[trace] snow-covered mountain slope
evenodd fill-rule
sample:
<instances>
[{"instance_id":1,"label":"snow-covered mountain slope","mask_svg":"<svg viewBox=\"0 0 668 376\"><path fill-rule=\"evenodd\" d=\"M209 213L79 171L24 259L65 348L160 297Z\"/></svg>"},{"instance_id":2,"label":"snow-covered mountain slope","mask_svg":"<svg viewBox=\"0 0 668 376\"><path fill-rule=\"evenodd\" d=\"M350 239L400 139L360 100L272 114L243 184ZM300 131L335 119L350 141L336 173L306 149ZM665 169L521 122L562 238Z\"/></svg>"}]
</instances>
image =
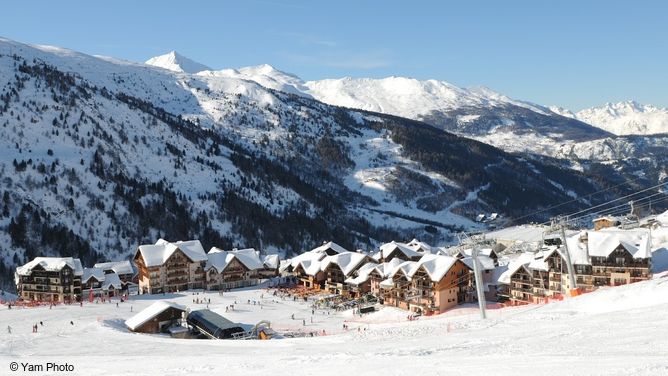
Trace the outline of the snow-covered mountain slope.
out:
<instances>
[{"instance_id":1,"label":"snow-covered mountain slope","mask_svg":"<svg viewBox=\"0 0 668 376\"><path fill-rule=\"evenodd\" d=\"M309 302L273 299L263 289L238 289L231 293L199 292L199 300L210 300L209 309L249 328L261 321L270 321L273 329L280 333L301 331L318 333L313 337L274 339L267 341L241 341L177 339L164 334L129 333L123 322L160 299L184 305L193 310L205 308L208 304L195 304L190 293L132 296L117 307L113 304L84 302L82 307L69 305L2 310L3 339L0 343L0 360L6 367L12 362L43 365L49 362L72 365L74 369L68 375L90 375L111 376L138 374L150 376L204 374L245 375L254 374L339 376L344 368L354 374L373 375L440 374L514 376L573 376L577 375L616 376L660 376L668 373L666 354L668 343L668 278L661 278L623 286L602 288L594 292L548 304L495 308L490 304L486 320L481 320L476 305L461 306L443 314L407 321L407 312L390 306L360 317L350 310L325 312L319 308L314 316ZM29 327L43 321L35 334ZM261 302L261 306L244 303L251 300ZM224 361L212 354L226 354ZM35 372L5 372L10 375ZM236 305L234 310L225 310L229 305ZM350 330L342 330L345 323Z\"/></svg>"},{"instance_id":2,"label":"snow-covered mountain slope","mask_svg":"<svg viewBox=\"0 0 668 376\"><path fill-rule=\"evenodd\" d=\"M437 112L446 112L465 107L495 107L510 104L526 108L536 112L546 114L545 109L539 106L514 100L486 88L464 89L443 81L429 80L424 81L403 77L390 77L381 79L357 78L346 77L341 79L331 79L305 82L310 94L323 102L346 107L355 108L384 113L420 120L430 113Z\"/></svg>"},{"instance_id":3,"label":"snow-covered mountain slope","mask_svg":"<svg viewBox=\"0 0 668 376\"><path fill-rule=\"evenodd\" d=\"M586 200L570 201L613 185L625 176L625 172L613 170L603 176L594 176L586 166L575 172L558 160L509 154L493 147L409 119L328 105L306 96L272 90L246 78L262 73L275 78L277 74L271 69L239 70L239 76L203 72L192 74L109 58L95 57L56 47L31 46L0 38L0 212L0 273L9 281L11 267L37 255L79 256L86 265L101 260L128 257L138 245L163 237L171 240L199 238L207 248L214 245L223 248L247 246L280 253L299 252L325 240L334 240L351 249L369 249L386 240L417 237L434 244L452 241L454 231L482 228L471 219L481 212L499 212L502 218L528 215L559 202L570 202L558 210L574 210L627 193L636 186L617 188ZM547 209L526 219L542 221L557 212ZM654 182L652 175L636 183L642 187Z\"/></svg>"},{"instance_id":4,"label":"snow-covered mountain slope","mask_svg":"<svg viewBox=\"0 0 668 376\"><path fill-rule=\"evenodd\" d=\"M356 78L329 79L303 82L299 77L282 72L270 66L263 66L199 73L204 75L239 78L256 82L269 88L299 95L309 96L326 103L345 107L389 114L423 121L459 135L481 140L511 152L532 152L552 156L563 142L581 142L612 136L612 134L575 119L560 116L547 108L527 102L515 100L484 87L464 89L443 81L431 80L422 81L404 77L390 77L382 79ZM536 139L540 140L541 148L534 148ZM514 142L504 142L511 138Z\"/></svg>"},{"instance_id":5,"label":"snow-covered mountain slope","mask_svg":"<svg viewBox=\"0 0 668 376\"><path fill-rule=\"evenodd\" d=\"M95 57L60 48L27 45L0 38L0 149L0 261L4 271L38 254L80 256L87 265L99 259L116 259L128 256L138 245L163 237L173 240L199 237L206 247L254 246L272 252L298 252L326 240L334 240L351 249L371 249L380 242L417 236L431 243L448 242L455 231L480 228L472 219L480 212L498 212L507 217L519 216L608 187L612 182L565 168L556 160L529 160L412 120L370 112L350 110L321 103L309 97L274 91L242 77L176 72L148 65ZM592 201L577 201L560 208L576 210ZM610 191L595 199L604 200L626 192ZM532 219L543 220L553 212L547 210Z\"/></svg>"},{"instance_id":6,"label":"snow-covered mountain slope","mask_svg":"<svg viewBox=\"0 0 668 376\"><path fill-rule=\"evenodd\" d=\"M280 71L267 64L257 66L245 67L237 69L227 69L215 71L208 70L198 73L203 76L233 78L247 80L256 82L263 86L268 88L302 96L312 97L307 93L308 89L300 78L294 75Z\"/></svg>"},{"instance_id":7,"label":"snow-covered mountain slope","mask_svg":"<svg viewBox=\"0 0 668 376\"><path fill-rule=\"evenodd\" d=\"M606 103L605 105L582 110L576 113L574 117L582 121L593 125L617 135L646 135L668 133L668 109L664 108L659 108L652 105L642 105L632 101L626 101L617 103Z\"/></svg>"},{"instance_id":8,"label":"snow-covered mountain slope","mask_svg":"<svg viewBox=\"0 0 668 376\"><path fill-rule=\"evenodd\" d=\"M204 65L179 54L175 51L172 51L166 54L154 57L146 61L145 64L155 66L177 72L190 73L195 73L212 69Z\"/></svg>"}]
</instances>

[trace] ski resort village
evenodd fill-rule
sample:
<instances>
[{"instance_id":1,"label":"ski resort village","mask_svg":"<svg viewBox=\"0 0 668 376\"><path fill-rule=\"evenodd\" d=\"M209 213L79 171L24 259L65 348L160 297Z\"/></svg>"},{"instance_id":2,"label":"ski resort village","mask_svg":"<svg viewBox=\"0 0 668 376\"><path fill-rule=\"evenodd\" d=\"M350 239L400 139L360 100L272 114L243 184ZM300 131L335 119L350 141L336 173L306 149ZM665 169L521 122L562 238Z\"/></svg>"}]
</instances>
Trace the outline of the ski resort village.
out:
<instances>
[{"instance_id":1,"label":"ski resort village","mask_svg":"<svg viewBox=\"0 0 668 376\"><path fill-rule=\"evenodd\" d=\"M409 370L419 364L405 364L405 354L421 355L440 365L436 374L455 364L448 356L433 358L438 354L461 355L470 360L482 353L511 354L521 359L530 358L532 350L555 346L553 336L573 336L559 345L590 353L600 334L589 335L606 325L625 336L641 322L651 321L658 332L642 338L658 346L640 355L630 348L634 360L615 357L604 350L594 351L597 362L604 356L606 365L599 369L587 368L587 374L614 374L663 374L668 368L657 352L666 341L668 293L668 212L638 220L630 227L626 217L597 217L589 230L574 230L557 225L521 225L461 238L459 246L439 247L414 239L408 242L391 241L374 250L347 250L331 240L287 260L250 249L223 250L213 246L207 253L199 240L171 241L160 239L153 244L139 245L130 259L88 265L73 257L38 257L15 269L16 296L4 294L2 318L8 332L0 346L3 356L25 357L39 349L40 356L60 355L65 347L77 347L85 359L72 360L88 374L106 374L98 368L113 363L114 372L140 368L142 353L149 349L167 365L182 372L223 370L236 373L292 374L292 365L310 373L340 357L366 370L397 363ZM565 370L581 370L582 360L572 361L573 351L545 363L530 366L540 374L560 374L545 369L565 360ZM497 365L497 375L526 371L528 359L512 364ZM221 362L204 368L198 367L198 355L214 354ZM292 353L310 354L319 361L295 362ZM264 345L239 340L271 340ZM389 348L380 340L403 343ZM378 359L363 358L365 353L377 355ZM249 363L230 364L246 357ZM308 348L319 348L323 353L309 352ZM226 340L219 345L206 340ZM268 364L284 364L278 370ZM467 364L466 369L483 370Z\"/></svg>"},{"instance_id":2,"label":"ski resort village","mask_svg":"<svg viewBox=\"0 0 668 376\"><path fill-rule=\"evenodd\" d=\"M113 1L4 1L0 16L0 375L165 376L368 376L668 376L668 148L667 1L418 1L201 0L197 2Z\"/></svg>"}]
</instances>

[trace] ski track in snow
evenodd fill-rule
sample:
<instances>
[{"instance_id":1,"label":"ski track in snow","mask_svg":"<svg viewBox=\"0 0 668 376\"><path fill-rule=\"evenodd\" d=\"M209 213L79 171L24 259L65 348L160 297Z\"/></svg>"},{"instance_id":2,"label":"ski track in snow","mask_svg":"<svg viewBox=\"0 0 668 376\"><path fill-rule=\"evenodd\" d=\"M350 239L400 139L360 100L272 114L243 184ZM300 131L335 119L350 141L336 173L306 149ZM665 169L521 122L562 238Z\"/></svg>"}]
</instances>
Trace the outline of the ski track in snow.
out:
<instances>
[{"instance_id":1,"label":"ski track in snow","mask_svg":"<svg viewBox=\"0 0 668 376\"><path fill-rule=\"evenodd\" d=\"M605 289L561 302L488 310L488 319L482 322L474 305L465 305L440 315L409 322L405 320L406 311L387 307L362 318L352 316L351 312L333 312L327 316L318 311L310 324L311 309L304 303L278 300L272 296L259 297L263 290L249 289L230 292L221 297L216 293L200 293L199 298L211 298L211 309L242 323L253 324L261 319L269 319L277 330L296 330L302 327L301 318L306 319L308 330L327 331L328 336L264 341L221 341L173 339L165 336L129 333L120 323L162 296L140 296L119 305L105 303L67 306L4 310L0 314L3 324L12 326L12 334L6 334L0 345L0 362L4 368L11 361L38 363L47 361L68 362L75 365L75 374L88 375L181 375L185 373L213 374L332 375L344 373L405 375L422 374L453 375L663 375L668 373L668 279L659 278L631 285ZM165 297L196 309L205 308L202 304L193 304L190 291ZM238 311L225 313L224 307L235 300ZM28 327L39 321L45 322L34 335ZM263 309L246 303L247 299L264 301ZM340 330L344 322L348 323L351 331ZM357 326L368 330L358 332ZM294 312L296 320L289 318Z\"/></svg>"}]
</instances>

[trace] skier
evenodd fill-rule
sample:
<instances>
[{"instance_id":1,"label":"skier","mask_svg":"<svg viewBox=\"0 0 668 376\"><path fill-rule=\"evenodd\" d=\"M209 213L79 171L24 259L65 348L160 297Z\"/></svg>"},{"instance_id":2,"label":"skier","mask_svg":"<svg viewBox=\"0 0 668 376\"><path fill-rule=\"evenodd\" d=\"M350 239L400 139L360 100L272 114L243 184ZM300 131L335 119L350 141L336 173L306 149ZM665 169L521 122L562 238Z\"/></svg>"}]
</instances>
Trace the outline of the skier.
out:
<instances>
[{"instance_id":1,"label":"skier","mask_svg":"<svg viewBox=\"0 0 668 376\"><path fill-rule=\"evenodd\" d=\"M74 325L73 321L70 321L70 324L73 326Z\"/></svg>"},{"instance_id":2,"label":"skier","mask_svg":"<svg viewBox=\"0 0 668 376\"><path fill-rule=\"evenodd\" d=\"M7 328L8 334L11 334L11 329L12 331L11 326L8 325Z\"/></svg>"},{"instance_id":3,"label":"skier","mask_svg":"<svg viewBox=\"0 0 668 376\"><path fill-rule=\"evenodd\" d=\"M133 312L133 306L131 306L131 312Z\"/></svg>"},{"instance_id":4,"label":"skier","mask_svg":"<svg viewBox=\"0 0 668 376\"><path fill-rule=\"evenodd\" d=\"M43 326L43 322L41 321L40 320L40 325Z\"/></svg>"}]
</instances>

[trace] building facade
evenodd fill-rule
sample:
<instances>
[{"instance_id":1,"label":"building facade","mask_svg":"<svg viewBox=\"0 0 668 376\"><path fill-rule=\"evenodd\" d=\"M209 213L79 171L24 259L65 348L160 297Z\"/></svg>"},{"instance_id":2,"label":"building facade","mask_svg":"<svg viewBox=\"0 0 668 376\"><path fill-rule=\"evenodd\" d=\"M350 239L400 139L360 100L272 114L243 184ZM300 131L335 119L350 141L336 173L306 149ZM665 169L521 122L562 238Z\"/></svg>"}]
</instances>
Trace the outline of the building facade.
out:
<instances>
[{"instance_id":1,"label":"building facade","mask_svg":"<svg viewBox=\"0 0 668 376\"><path fill-rule=\"evenodd\" d=\"M139 247L134 256L134 261L138 269L138 277L139 293L144 294L151 294L182 291L189 289L203 289L206 284L206 275L204 269L207 259L206 255L199 241L195 240L171 243L161 239L154 245L143 245Z\"/></svg>"},{"instance_id":2,"label":"building facade","mask_svg":"<svg viewBox=\"0 0 668 376\"><path fill-rule=\"evenodd\" d=\"M15 275L15 280L19 297L26 301L34 301L60 303L69 303L81 300L82 287L81 282L83 270L80 260L70 257L63 258L47 257L38 257L30 262L17 268Z\"/></svg>"}]
</instances>

